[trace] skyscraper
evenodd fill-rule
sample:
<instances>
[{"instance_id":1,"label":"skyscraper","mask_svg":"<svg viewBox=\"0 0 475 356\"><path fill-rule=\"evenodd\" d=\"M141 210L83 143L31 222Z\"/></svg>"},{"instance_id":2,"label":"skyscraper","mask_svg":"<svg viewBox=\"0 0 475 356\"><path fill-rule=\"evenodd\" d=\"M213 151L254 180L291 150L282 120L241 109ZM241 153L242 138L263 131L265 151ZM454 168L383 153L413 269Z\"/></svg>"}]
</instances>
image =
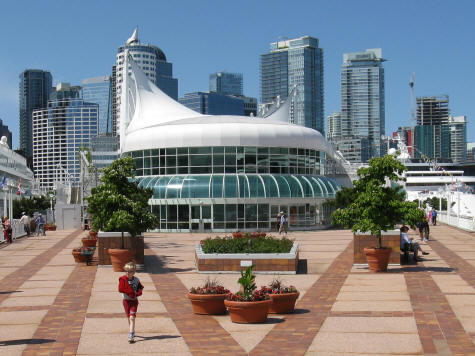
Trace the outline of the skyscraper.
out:
<instances>
[{"instance_id":1,"label":"skyscraper","mask_svg":"<svg viewBox=\"0 0 475 356\"><path fill-rule=\"evenodd\" d=\"M210 74L209 79L209 91L214 92L221 94L228 95L232 95L243 96L243 77L242 73L230 73L223 71L219 72Z\"/></svg>"},{"instance_id":2,"label":"skyscraper","mask_svg":"<svg viewBox=\"0 0 475 356\"><path fill-rule=\"evenodd\" d=\"M369 158L382 156L385 152L382 142L381 136L385 134L385 83L382 53L382 49L368 49L364 52L346 53L343 57L343 64L341 70L341 124L342 136L346 137L365 138L369 139L370 150L370 154Z\"/></svg>"},{"instance_id":3,"label":"skyscraper","mask_svg":"<svg viewBox=\"0 0 475 356\"><path fill-rule=\"evenodd\" d=\"M328 116L327 119L327 132L326 136L329 141L336 139L341 138L341 112L335 112Z\"/></svg>"},{"instance_id":4,"label":"skyscraper","mask_svg":"<svg viewBox=\"0 0 475 356\"><path fill-rule=\"evenodd\" d=\"M112 133L111 110L112 112L111 87L111 77L106 75L107 76L102 76L84 79L81 84L82 84L83 98L85 102L95 103L99 105L99 115L98 134Z\"/></svg>"},{"instance_id":5,"label":"skyscraper","mask_svg":"<svg viewBox=\"0 0 475 356\"><path fill-rule=\"evenodd\" d=\"M244 101L242 98L238 97L220 94L213 92L196 92L192 93L186 93L183 98L179 98L179 102L191 109L202 114L217 115L244 115Z\"/></svg>"},{"instance_id":6,"label":"skyscraper","mask_svg":"<svg viewBox=\"0 0 475 356\"><path fill-rule=\"evenodd\" d=\"M121 131L125 132L129 122L121 122L120 117L120 108L121 88L123 79L122 76L125 51L127 50L139 67L152 82L173 99L178 100L178 80L173 78L172 69L172 63L167 62L167 59L163 51L159 48L150 44L144 45L140 43L138 36L138 29L136 28L130 38L126 41L125 45L118 48L118 52L116 56L116 64L113 68L112 73L113 76L112 81L113 85L112 92L113 97L112 106L112 131L113 135L120 135Z\"/></svg>"},{"instance_id":7,"label":"skyscraper","mask_svg":"<svg viewBox=\"0 0 475 356\"><path fill-rule=\"evenodd\" d=\"M33 164L35 175L40 180L40 186L51 190L55 180L68 178L74 183L78 183L80 176L79 149L83 147L89 147L91 137L97 136L98 104L84 102L79 96L80 87L72 87L65 83L60 83L57 88L56 92L61 94L60 99L48 101L46 108L34 110L32 115L33 119Z\"/></svg>"},{"instance_id":8,"label":"skyscraper","mask_svg":"<svg viewBox=\"0 0 475 356\"><path fill-rule=\"evenodd\" d=\"M20 149L27 158L31 159L33 154L32 117L33 110L46 107L52 87L52 77L50 72L48 71L32 69L27 69L19 75L19 105L19 120L20 128L19 133Z\"/></svg>"},{"instance_id":9,"label":"skyscraper","mask_svg":"<svg viewBox=\"0 0 475 356\"><path fill-rule=\"evenodd\" d=\"M270 53L262 54L260 60L260 69L261 103L268 104L280 97L281 102L285 100L296 85L297 89L296 97L291 114L291 122L315 129L324 134L324 108L323 75L323 49L319 47L319 39L308 36L304 36L299 38L271 43Z\"/></svg>"}]
</instances>

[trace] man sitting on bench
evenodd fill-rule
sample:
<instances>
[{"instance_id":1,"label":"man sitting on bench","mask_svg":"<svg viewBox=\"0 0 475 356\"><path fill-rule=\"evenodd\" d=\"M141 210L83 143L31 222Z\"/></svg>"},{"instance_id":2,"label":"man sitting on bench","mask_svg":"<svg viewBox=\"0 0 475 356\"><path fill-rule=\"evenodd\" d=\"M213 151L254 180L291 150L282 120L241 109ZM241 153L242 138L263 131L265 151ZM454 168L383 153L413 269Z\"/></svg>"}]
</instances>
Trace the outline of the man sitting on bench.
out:
<instances>
[{"instance_id":1,"label":"man sitting on bench","mask_svg":"<svg viewBox=\"0 0 475 356\"><path fill-rule=\"evenodd\" d=\"M429 253L423 251L417 242L413 242L411 237L409 237L407 233L410 229L406 226L402 226L400 229L401 241L401 245L400 247L402 251L406 251L406 247L408 251L412 251L414 253L414 257L417 261L421 261L418 258L418 253L420 250L423 255L428 255Z\"/></svg>"}]
</instances>

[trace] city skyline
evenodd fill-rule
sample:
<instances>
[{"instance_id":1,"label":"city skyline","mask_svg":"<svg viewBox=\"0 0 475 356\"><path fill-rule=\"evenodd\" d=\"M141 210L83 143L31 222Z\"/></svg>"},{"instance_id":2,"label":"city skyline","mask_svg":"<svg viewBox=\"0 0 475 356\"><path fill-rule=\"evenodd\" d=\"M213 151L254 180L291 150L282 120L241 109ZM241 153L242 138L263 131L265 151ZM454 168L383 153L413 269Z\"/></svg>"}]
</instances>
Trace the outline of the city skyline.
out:
<instances>
[{"instance_id":1,"label":"city skyline","mask_svg":"<svg viewBox=\"0 0 475 356\"><path fill-rule=\"evenodd\" d=\"M259 55L268 52L270 43L288 38L295 38L306 35L318 38L324 51L324 85L325 117L340 109L340 67L344 53L362 51L367 48L382 48L386 62L386 136L396 130L398 126L410 126L410 98L409 83L412 72L416 73L415 96L436 96L446 94L450 96L452 116L467 116L467 142L475 141L473 117L473 90L469 84L475 75L473 66L474 50L469 47L474 26L464 17L475 10L475 4L469 1L450 3L438 1L412 3L408 1L385 4L384 10L377 1L364 1L357 4L347 1L335 3L302 1L292 4L292 17L288 16L288 5L265 1L258 3L221 4L218 10L211 2L199 5L192 2L182 1L176 4L156 4L149 1L142 4L148 11L131 11L125 1L118 1L115 6L87 1L80 8L68 3L58 9L53 2L43 3L27 2L6 4L4 11L22 16L9 16L0 26L6 40L6 46L0 59L0 116L13 133L13 148L17 148L19 140L18 97L18 76L23 70L36 68L51 71L54 84L65 81L77 86L86 78L110 74L117 50L127 39L138 24L141 43L157 46L167 54L167 60L173 64L173 76L178 79L179 98L186 92L207 91L209 73L225 70L244 74L244 95L259 97ZM36 22L42 12L55 19L47 24ZM42 38L54 39L54 50ZM74 10L77 16L62 16ZM435 19L445 18L443 27ZM86 14L88 19L87 27L82 25Z\"/></svg>"}]
</instances>

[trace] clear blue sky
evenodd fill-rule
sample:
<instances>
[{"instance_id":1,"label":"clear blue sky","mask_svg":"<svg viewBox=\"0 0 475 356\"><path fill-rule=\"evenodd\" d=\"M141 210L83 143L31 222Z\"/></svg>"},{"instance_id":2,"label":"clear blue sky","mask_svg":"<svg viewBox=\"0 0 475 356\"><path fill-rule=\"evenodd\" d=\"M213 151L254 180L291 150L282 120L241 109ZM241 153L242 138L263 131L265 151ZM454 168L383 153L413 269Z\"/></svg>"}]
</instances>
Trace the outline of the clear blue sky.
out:
<instances>
[{"instance_id":1,"label":"clear blue sky","mask_svg":"<svg viewBox=\"0 0 475 356\"><path fill-rule=\"evenodd\" d=\"M382 47L386 77L386 135L396 130L398 126L410 125L410 97L409 84L411 73L415 72L415 96L449 95L451 115L466 115L468 120L467 141L475 141L475 44L475 26L473 20L475 13L475 1L469 0L442 1L438 0L360 1L323 0L293 1L248 0L234 1L111 1L19 1L2 2L0 29L2 48L0 55L0 116L13 132L15 149L18 145L18 75L26 68L37 68L51 71L54 84L63 81L78 85L84 78L109 74L114 63L117 47L124 43L138 24L140 42L156 45L162 49L173 66L174 77L179 80L179 97L188 92L208 89L208 77L210 73L222 70L244 73L244 95L259 97L259 55L268 52L270 42L307 35L318 38L324 51L325 81L325 115L340 109L340 71L343 53Z\"/></svg>"}]
</instances>

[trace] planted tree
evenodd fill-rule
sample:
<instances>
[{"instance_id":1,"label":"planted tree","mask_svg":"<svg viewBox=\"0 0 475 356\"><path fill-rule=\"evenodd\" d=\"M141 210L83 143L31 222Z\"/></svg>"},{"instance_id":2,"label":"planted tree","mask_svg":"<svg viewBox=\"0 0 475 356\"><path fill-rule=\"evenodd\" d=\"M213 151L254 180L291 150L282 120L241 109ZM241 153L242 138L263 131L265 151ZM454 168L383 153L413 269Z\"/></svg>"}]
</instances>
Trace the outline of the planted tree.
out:
<instances>
[{"instance_id":1,"label":"planted tree","mask_svg":"<svg viewBox=\"0 0 475 356\"><path fill-rule=\"evenodd\" d=\"M385 155L384 157L371 159L368 167L360 168L357 173L359 178L353 182L354 186L352 193L346 192L345 196L350 198L347 202L347 206L339 208L332 213L332 223L349 228L354 232L360 231L365 232L369 231L378 238L378 248L382 248L381 239L381 232L394 228L395 224L403 222L408 225L413 226L424 218L424 212L418 208L417 203L406 201L402 186L396 183L404 180L402 173L408 169L391 155Z\"/></svg>"},{"instance_id":2,"label":"planted tree","mask_svg":"<svg viewBox=\"0 0 475 356\"><path fill-rule=\"evenodd\" d=\"M129 232L131 236L135 236L145 231L158 225L158 219L150 211L148 200L152 197L153 191L149 189L140 188L134 179L135 175L135 165L132 157L124 157L114 161L111 165L103 170L103 175L101 179L102 184L97 187L92 189L91 195L88 199L88 210L92 215L92 229L97 231L114 232L122 232L122 249L124 249L124 232Z\"/></svg>"}]
</instances>

